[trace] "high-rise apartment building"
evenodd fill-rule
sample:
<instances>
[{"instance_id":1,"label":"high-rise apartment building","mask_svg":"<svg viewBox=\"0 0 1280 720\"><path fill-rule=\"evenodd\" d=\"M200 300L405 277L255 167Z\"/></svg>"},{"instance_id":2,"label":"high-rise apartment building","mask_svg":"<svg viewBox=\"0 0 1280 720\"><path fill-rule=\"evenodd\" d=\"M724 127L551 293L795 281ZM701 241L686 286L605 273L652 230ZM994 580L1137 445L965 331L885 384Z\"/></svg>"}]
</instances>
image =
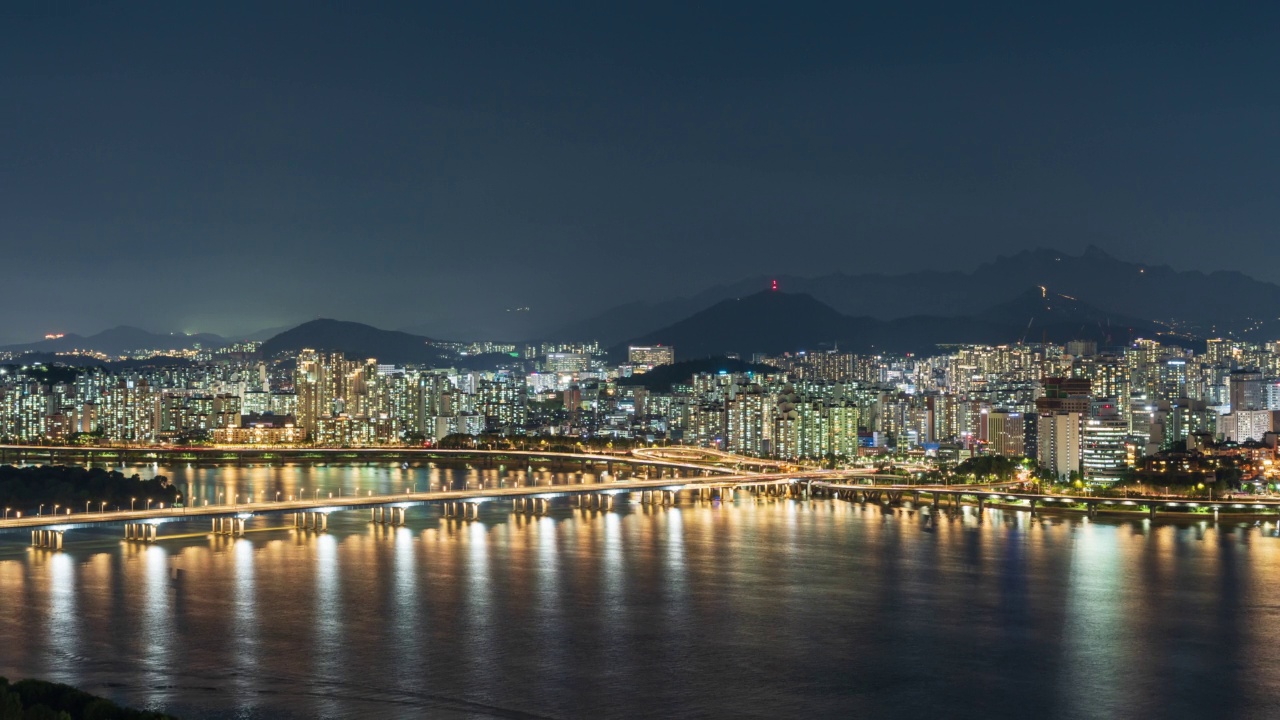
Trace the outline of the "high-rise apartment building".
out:
<instances>
[{"instance_id":1,"label":"high-rise apartment building","mask_svg":"<svg viewBox=\"0 0 1280 720\"><path fill-rule=\"evenodd\" d=\"M629 364L653 367L675 363L673 346L660 346L629 346L628 358Z\"/></svg>"},{"instance_id":2,"label":"high-rise apartment building","mask_svg":"<svg viewBox=\"0 0 1280 720\"><path fill-rule=\"evenodd\" d=\"M1122 478L1127 462L1126 439L1128 422L1118 415L1101 416L1085 419L1081 439L1081 462L1085 480L1089 482L1102 483L1114 483Z\"/></svg>"},{"instance_id":3,"label":"high-rise apartment building","mask_svg":"<svg viewBox=\"0 0 1280 720\"><path fill-rule=\"evenodd\" d=\"M1081 471L1081 414L1076 412L1052 412L1040 414L1037 421L1037 457L1040 465L1050 471L1060 481L1067 481L1072 473Z\"/></svg>"}]
</instances>

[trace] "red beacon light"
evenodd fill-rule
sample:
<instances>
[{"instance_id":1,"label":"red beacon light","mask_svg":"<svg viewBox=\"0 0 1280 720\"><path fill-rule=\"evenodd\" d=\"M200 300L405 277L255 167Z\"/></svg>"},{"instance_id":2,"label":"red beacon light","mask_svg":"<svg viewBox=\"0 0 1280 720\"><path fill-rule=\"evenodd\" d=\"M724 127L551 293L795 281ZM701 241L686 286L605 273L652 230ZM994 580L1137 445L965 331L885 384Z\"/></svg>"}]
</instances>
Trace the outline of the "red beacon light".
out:
<instances>
[{"instance_id":1,"label":"red beacon light","mask_svg":"<svg viewBox=\"0 0 1280 720\"><path fill-rule=\"evenodd\" d=\"M771 283L771 287L772 291L778 291L778 282L775 278Z\"/></svg>"}]
</instances>

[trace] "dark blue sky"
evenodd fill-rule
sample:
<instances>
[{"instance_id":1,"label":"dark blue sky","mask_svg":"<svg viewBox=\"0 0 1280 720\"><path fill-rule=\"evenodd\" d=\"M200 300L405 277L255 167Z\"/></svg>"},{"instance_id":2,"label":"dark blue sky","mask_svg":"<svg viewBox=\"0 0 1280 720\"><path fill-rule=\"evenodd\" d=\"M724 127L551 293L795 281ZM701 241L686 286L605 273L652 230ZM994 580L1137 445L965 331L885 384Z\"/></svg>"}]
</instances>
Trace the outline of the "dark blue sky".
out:
<instances>
[{"instance_id":1,"label":"dark blue sky","mask_svg":"<svg viewBox=\"0 0 1280 720\"><path fill-rule=\"evenodd\" d=\"M849 4L528 3L370 4L49 2L0 14L0 300L7 308L0 341L25 340L49 330L92 332L114 324L232 334L324 316L452 333L489 325L512 305L573 318L641 297L665 297L756 274L885 271L973 266L996 255L1044 245L1074 252L1093 242L1122 257L1184 268L1238 269L1275 282L1280 147L1280 6L1164 3L1119 10L1107 4L878 3L866 11Z\"/></svg>"}]
</instances>

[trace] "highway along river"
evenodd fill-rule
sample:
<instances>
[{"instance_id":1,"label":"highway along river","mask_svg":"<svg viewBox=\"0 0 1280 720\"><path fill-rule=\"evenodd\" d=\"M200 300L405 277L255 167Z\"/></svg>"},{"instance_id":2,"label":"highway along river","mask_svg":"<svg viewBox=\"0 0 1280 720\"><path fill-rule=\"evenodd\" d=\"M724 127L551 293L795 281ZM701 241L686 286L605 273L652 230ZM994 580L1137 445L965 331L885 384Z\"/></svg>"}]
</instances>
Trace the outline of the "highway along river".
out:
<instances>
[{"instance_id":1,"label":"highway along river","mask_svg":"<svg viewBox=\"0 0 1280 720\"><path fill-rule=\"evenodd\" d=\"M117 528L76 530L62 552L29 548L29 533L0 534L0 675L67 682L131 705L199 718L970 717L974 718L1273 717L1280 690L1280 543L1274 523L1161 523L989 510L980 519L971 507L938 515L838 501L759 498L741 492L733 502L683 500L666 508L619 502L610 512L556 505L544 516L513 515L508 504L488 503L474 520L443 519L438 508L411 508L403 526L373 525L368 512L335 513L323 533L285 528L289 519L253 520L244 537L208 537L208 523L166 523L164 534L188 535L151 544L123 541ZM525 469L368 465L351 467L143 468L143 475L161 471L195 496L359 492L513 482L581 482L580 474L524 474Z\"/></svg>"}]
</instances>

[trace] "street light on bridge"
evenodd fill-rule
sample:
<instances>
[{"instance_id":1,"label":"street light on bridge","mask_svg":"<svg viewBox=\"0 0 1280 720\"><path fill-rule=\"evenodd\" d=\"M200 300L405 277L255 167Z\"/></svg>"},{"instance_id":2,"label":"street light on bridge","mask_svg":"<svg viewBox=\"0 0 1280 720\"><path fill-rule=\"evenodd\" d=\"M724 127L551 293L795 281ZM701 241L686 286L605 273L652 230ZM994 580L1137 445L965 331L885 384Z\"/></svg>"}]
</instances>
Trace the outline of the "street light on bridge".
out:
<instances>
[{"instance_id":1,"label":"street light on bridge","mask_svg":"<svg viewBox=\"0 0 1280 720\"><path fill-rule=\"evenodd\" d=\"M131 498L131 512L136 511L136 497L132 497L134 498Z\"/></svg>"}]
</instances>

